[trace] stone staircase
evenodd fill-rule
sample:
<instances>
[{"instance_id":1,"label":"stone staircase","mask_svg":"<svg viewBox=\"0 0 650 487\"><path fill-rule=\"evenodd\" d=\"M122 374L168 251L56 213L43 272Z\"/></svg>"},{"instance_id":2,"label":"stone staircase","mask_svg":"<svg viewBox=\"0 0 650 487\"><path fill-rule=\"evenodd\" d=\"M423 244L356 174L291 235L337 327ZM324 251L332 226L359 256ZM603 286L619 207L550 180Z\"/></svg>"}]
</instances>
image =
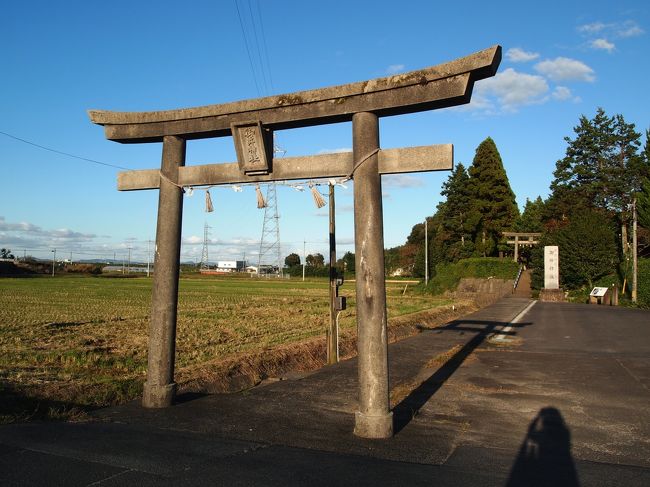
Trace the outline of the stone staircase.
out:
<instances>
[{"instance_id":1,"label":"stone staircase","mask_svg":"<svg viewBox=\"0 0 650 487\"><path fill-rule=\"evenodd\" d=\"M531 271L532 270L528 269L523 271L517 286L512 296L518 297L522 297L531 298Z\"/></svg>"}]
</instances>

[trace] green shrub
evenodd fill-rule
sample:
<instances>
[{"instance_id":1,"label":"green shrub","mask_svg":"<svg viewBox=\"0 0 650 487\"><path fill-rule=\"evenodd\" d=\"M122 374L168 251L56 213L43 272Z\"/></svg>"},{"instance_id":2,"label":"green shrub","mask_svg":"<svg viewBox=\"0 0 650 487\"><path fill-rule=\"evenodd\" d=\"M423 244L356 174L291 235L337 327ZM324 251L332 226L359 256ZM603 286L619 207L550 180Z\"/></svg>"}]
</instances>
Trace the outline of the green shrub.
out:
<instances>
[{"instance_id":1,"label":"green shrub","mask_svg":"<svg viewBox=\"0 0 650 487\"><path fill-rule=\"evenodd\" d=\"M637 299L639 307L650 308L650 259L639 259L638 263L637 286Z\"/></svg>"},{"instance_id":2,"label":"green shrub","mask_svg":"<svg viewBox=\"0 0 650 487\"><path fill-rule=\"evenodd\" d=\"M453 289L457 286L461 278L469 277L476 278L486 278L490 277L504 279L514 279L518 271L518 264L508 259L493 258L482 258L476 257L474 258L462 259L455 263L438 264L435 269L435 275L430 281L427 289L434 294L439 294L445 291Z\"/></svg>"}]
</instances>

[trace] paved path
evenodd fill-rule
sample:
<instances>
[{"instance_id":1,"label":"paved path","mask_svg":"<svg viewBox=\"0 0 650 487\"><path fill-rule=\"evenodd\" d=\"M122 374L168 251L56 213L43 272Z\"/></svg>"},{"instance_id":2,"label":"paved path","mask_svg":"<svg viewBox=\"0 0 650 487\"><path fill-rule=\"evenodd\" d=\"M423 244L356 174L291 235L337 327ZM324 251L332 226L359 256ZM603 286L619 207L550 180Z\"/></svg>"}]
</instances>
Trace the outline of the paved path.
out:
<instances>
[{"instance_id":1,"label":"paved path","mask_svg":"<svg viewBox=\"0 0 650 487\"><path fill-rule=\"evenodd\" d=\"M430 330L390 346L390 364L397 435L389 440L362 440L352 435L356 388L356 360L350 360L299 379L279 381L238 394L180 398L184 401L166 410L144 410L136 403L99 411L94 422L81 424L53 423L14 424L0 427L0 485L351 485L508 485L545 485L562 486L595 485L650 486L650 311L558 303L536 303L523 316L519 315L532 301L522 298L509 298L443 328ZM502 341L499 333L509 324L511 328Z\"/></svg>"}]
</instances>

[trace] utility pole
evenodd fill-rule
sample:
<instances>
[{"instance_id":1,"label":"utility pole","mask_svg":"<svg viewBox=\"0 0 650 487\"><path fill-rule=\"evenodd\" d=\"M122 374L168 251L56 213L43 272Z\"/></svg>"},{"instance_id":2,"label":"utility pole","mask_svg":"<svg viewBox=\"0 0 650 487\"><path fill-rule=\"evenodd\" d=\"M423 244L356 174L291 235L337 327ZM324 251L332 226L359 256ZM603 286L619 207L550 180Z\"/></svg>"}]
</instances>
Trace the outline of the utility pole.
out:
<instances>
[{"instance_id":1,"label":"utility pole","mask_svg":"<svg viewBox=\"0 0 650 487\"><path fill-rule=\"evenodd\" d=\"M127 247L128 251L128 262L127 273L130 273L131 259L131 247Z\"/></svg>"},{"instance_id":2,"label":"utility pole","mask_svg":"<svg viewBox=\"0 0 650 487\"><path fill-rule=\"evenodd\" d=\"M147 277L150 277L150 245L151 241L150 239L146 242L148 242L147 257Z\"/></svg>"},{"instance_id":3,"label":"utility pole","mask_svg":"<svg viewBox=\"0 0 650 487\"><path fill-rule=\"evenodd\" d=\"M429 274L428 259L428 218L425 218L425 233L424 237L425 243L425 285L428 285Z\"/></svg>"},{"instance_id":4,"label":"utility pole","mask_svg":"<svg viewBox=\"0 0 650 487\"><path fill-rule=\"evenodd\" d=\"M72 251L70 251L70 265L74 264L73 263L73 258Z\"/></svg>"},{"instance_id":5,"label":"utility pole","mask_svg":"<svg viewBox=\"0 0 650 487\"><path fill-rule=\"evenodd\" d=\"M632 248L633 258L633 271L632 290L631 297L633 303L637 303L637 281L638 267L637 244L637 221L636 200L634 197L632 205L633 219L632 238L632 242L633 250Z\"/></svg>"},{"instance_id":6,"label":"utility pole","mask_svg":"<svg viewBox=\"0 0 650 487\"><path fill-rule=\"evenodd\" d=\"M55 271L56 253L56 249L52 250L53 254L52 267L52 277L56 276L55 275Z\"/></svg>"},{"instance_id":7,"label":"utility pole","mask_svg":"<svg viewBox=\"0 0 650 487\"><path fill-rule=\"evenodd\" d=\"M330 365L338 363L338 342L337 317L336 300L337 294L337 272L335 267L336 257L335 218L335 200L334 185L330 183L329 188L329 284L330 312L330 321L327 333L327 363Z\"/></svg>"},{"instance_id":8,"label":"utility pole","mask_svg":"<svg viewBox=\"0 0 650 487\"><path fill-rule=\"evenodd\" d=\"M302 273L302 280L304 283L305 279L305 275L306 257L306 240L303 240L303 254Z\"/></svg>"}]
</instances>

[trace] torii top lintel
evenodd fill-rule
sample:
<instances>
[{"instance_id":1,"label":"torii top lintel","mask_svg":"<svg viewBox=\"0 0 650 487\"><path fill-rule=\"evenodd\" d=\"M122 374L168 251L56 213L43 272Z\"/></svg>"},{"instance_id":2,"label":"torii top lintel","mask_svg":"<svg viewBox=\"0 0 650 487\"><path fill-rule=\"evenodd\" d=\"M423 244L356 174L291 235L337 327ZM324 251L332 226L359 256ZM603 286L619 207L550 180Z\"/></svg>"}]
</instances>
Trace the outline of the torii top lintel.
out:
<instances>
[{"instance_id":1,"label":"torii top lintel","mask_svg":"<svg viewBox=\"0 0 650 487\"><path fill-rule=\"evenodd\" d=\"M474 82L494 75L501 61L501 47L497 45L488 49L436 66L397 75L344 85L216 105L152 112L118 112L98 110L88 110L92 122L104 126L107 139L125 143L160 142L165 135L174 135L189 139L227 136L231 134L231 123L258 121L271 130L293 128L347 121L357 112L372 112L379 116L397 115L447 107L469 103Z\"/></svg>"}]
</instances>

